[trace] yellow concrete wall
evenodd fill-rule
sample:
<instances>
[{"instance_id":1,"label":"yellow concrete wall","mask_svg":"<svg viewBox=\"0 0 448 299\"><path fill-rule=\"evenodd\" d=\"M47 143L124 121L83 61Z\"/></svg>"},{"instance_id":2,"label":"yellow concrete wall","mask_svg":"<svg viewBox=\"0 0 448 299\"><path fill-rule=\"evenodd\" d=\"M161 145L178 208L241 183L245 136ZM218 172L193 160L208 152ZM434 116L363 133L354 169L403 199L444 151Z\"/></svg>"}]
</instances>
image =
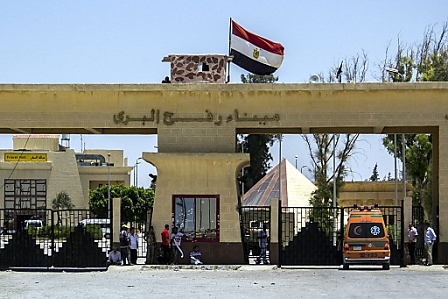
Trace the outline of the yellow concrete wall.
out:
<instances>
[{"instance_id":1,"label":"yellow concrete wall","mask_svg":"<svg viewBox=\"0 0 448 299\"><path fill-rule=\"evenodd\" d=\"M172 195L219 195L220 242L241 242L241 236L239 223L238 204L238 197L236 185L237 172L241 167L249 162L249 154L221 154L217 153L211 154L159 153L143 153L143 159L153 164L157 169L158 174L153 217L152 222L156 232L161 232L165 224L172 224Z\"/></svg>"},{"instance_id":2,"label":"yellow concrete wall","mask_svg":"<svg viewBox=\"0 0 448 299\"><path fill-rule=\"evenodd\" d=\"M81 186L81 182L76 162L74 150L70 149L64 152L49 152L48 154L53 164L52 170L48 181L47 182L47 198L49 202L48 208L51 208L51 200L56 197L56 194L62 191L66 191L70 196L75 207L80 209L88 207L85 200Z\"/></svg>"},{"instance_id":3,"label":"yellow concrete wall","mask_svg":"<svg viewBox=\"0 0 448 299\"><path fill-rule=\"evenodd\" d=\"M34 135L25 134L13 136L13 149L16 150L21 149L34 150L38 150L59 151L59 134L49 135Z\"/></svg>"},{"instance_id":4,"label":"yellow concrete wall","mask_svg":"<svg viewBox=\"0 0 448 299\"><path fill-rule=\"evenodd\" d=\"M373 205L377 203L381 206L391 206L395 205L395 181L388 181L386 182L347 182L344 184L339 192L338 199L338 205L344 207L349 207L356 203L359 205ZM397 202L399 206L403 197L402 182L399 181L397 185ZM412 196L412 185L408 183L407 186L407 196Z\"/></svg>"}]
</instances>

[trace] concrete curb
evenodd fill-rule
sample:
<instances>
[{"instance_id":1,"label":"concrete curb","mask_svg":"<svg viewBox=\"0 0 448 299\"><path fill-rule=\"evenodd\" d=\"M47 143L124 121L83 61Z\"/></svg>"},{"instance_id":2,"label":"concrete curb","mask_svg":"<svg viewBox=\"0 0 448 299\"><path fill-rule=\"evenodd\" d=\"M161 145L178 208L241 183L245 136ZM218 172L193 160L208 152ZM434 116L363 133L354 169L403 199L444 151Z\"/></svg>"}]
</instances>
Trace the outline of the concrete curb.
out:
<instances>
[{"instance_id":1,"label":"concrete curb","mask_svg":"<svg viewBox=\"0 0 448 299\"><path fill-rule=\"evenodd\" d=\"M275 271L279 270L290 271L323 270L330 269L341 270L343 266L287 266L280 268L274 265L197 265L135 265L131 266L110 266L107 271L114 272L145 271ZM407 271L422 271L431 272L448 270L448 265L434 265L430 266L418 265L409 265L406 267L401 268L398 266L392 266L390 270ZM368 266L360 266L349 270L358 271L368 270L372 268Z\"/></svg>"}]
</instances>

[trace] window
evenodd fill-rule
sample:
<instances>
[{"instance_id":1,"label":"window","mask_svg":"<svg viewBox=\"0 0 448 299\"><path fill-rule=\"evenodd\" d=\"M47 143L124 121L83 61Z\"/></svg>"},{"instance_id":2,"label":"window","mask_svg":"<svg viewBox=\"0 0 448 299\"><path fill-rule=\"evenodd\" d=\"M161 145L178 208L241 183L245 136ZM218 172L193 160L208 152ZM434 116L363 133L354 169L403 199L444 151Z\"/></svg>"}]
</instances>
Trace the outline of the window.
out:
<instances>
[{"instance_id":1,"label":"window","mask_svg":"<svg viewBox=\"0 0 448 299\"><path fill-rule=\"evenodd\" d=\"M184 234L187 241L219 241L219 195L173 195L173 220L174 226L178 227L180 231Z\"/></svg>"},{"instance_id":2,"label":"window","mask_svg":"<svg viewBox=\"0 0 448 299\"><path fill-rule=\"evenodd\" d=\"M208 72L209 70L209 66L206 62L202 62L201 66L200 67L200 71L203 72Z\"/></svg>"},{"instance_id":3,"label":"window","mask_svg":"<svg viewBox=\"0 0 448 299\"><path fill-rule=\"evenodd\" d=\"M6 179L4 182L4 207L7 209L45 209L47 201L46 186L46 180L42 179L34 180L30 179L18 180Z\"/></svg>"},{"instance_id":4,"label":"window","mask_svg":"<svg viewBox=\"0 0 448 299\"><path fill-rule=\"evenodd\" d=\"M385 236L384 229L382 223L352 223L351 225L350 223L349 237L352 238L382 238Z\"/></svg>"}]
</instances>

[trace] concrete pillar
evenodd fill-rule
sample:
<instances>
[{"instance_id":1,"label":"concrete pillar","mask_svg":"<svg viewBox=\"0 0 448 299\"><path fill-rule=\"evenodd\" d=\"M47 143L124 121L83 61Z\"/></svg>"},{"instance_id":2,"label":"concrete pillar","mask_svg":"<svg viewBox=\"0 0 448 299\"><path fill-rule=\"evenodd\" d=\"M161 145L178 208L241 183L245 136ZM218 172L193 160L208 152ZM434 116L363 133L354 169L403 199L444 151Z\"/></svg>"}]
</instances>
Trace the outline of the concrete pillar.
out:
<instances>
[{"instance_id":1,"label":"concrete pillar","mask_svg":"<svg viewBox=\"0 0 448 299\"><path fill-rule=\"evenodd\" d=\"M203 258L207 263L230 264L244 264L244 256L239 219L237 177L242 167L249 165L249 154L239 153L150 153L144 152L142 156L144 160L155 166L158 174L152 221L156 234L160 234L166 224L173 225L173 195L187 196L204 195L219 196L219 242L206 242L196 243L200 248ZM192 242L185 242L181 245L186 253L192 249ZM188 263L189 261L185 259L180 263Z\"/></svg>"},{"instance_id":2,"label":"concrete pillar","mask_svg":"<svg viewBox=\"0 0 448 299\"><path fill-rule=\"evenodd\" d=\"M113 198L112 201L113 221L113 223L111 223L112 227L113 236L111 236L111 239L114 247L119 245L119 234L121 230L121 198Z\"/></svg>"},{"instance_id":3,"label":"concrete pillar","mask_svg":"<svg viewBox=\"0 0 448 299\"><path fill-rule=\"evenodd\" d=\"M404 230L403 234L404 242L404 252L405 252L404 256L404 260L405 264L409 264L410 262L410 258L408 248L408 240L407 236L408 226L411 221L412 223L412 197L404 197L403 202L403 211L404 219L402 219L403 223Z\"/></svg>"},{"instance_id":4,"label":"concrete pillar","mask_svg":"<svg viewBox=\"0 0 448 299\"><path fill-rule=\"evenodd\" d=\"M403 201L404 201L403 207L404 211L404 218L403 220L404 226L407 232L408 225L411 221L412 223L412 197L404 197ZM405 238L405 242L407 242L407 238ZM405 233L405 237L407 236Z\"/></svg>"},{"instance_id":5,"label":"concrete pillar","mask_svg":"<svg viewBox=\"0 0 448 299\"><path fill-rule=\"evenodd\" d=\"M271 200L271 204L270 227L269 234L270 240L269 249L270 263L273 264L278 264L279 252L278 244L280 243L279 238L278 230L279 230L278 224L279 218L279 202L277 198L272 198Z\"/></svg>"}]
</instances>

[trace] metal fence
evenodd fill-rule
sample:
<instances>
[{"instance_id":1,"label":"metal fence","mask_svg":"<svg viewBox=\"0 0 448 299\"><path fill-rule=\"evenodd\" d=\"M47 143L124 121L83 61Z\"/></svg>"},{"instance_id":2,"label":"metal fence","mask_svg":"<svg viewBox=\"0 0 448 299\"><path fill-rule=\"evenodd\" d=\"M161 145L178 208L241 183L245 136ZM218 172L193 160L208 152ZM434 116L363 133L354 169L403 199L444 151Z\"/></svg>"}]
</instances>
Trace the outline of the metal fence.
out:
<instances>
[{"instance_id":1,"label":"metal fence","mask_svg":"<svg viewBox=\"0 0 448 299\"><path fill-rule=\"evenodd\" d=\"M130 226L135 228L136 233L138 237L138 242L137 257L140 258L146 258L147 248L146 236L149 230L149 228L152 224L152 215L153 209L152 207L147 211L146 215L146 219L142 219L139 221L134 221L130 223ZM157 233L156 235L156 239L157 241L160 237L158 239ZM116 232L117 235L120 232Z\"/></svg>"},{"instance_id":2,"label":"metal fence","mask_svg":"<svg viewBox=\"0 0 448 299\"><path fill-rule=\"evenodd\" d=\"M17 268L48 268L66 267L89 268L102 268L106 266L106 261L110 244L110 225L105 221L93 221L89 211L76 209L72 210L28 209L0 209L0 223L1 227L0 244L0 269Z\"/></svg>"},{"instance_id":3,"label":"metal fence","mask_svg":"<svg viewBox=\"0 0 448 299\"><path fill-rule=\"evenodd\" d=\"M265 225L266 227L268 237L270 234L270 227L271 211L270 206L244 206L240 208L240 221L245 259L247 263L255 262L250 258L258 258L260 254L260 250L258 237L258 233ZM267 257L269 260L269 239L268 244Z\"/></svg>"},{"instance_id":4,"label":"metal fence","mask_svg":"<svg viewBox=\"0 0 448 299\"><path fill-rule=\"evenodd\" d=\"M282 265L337 265L341 263L340 242L342 236L340 222L341 208L311 207L283 207L281 210L281 235L282 239L280 256Z\"/></svg>"},{"instance_id":5,"label":"metal fence","mask_svg":"<svg viewBox=\"0 0 448 299\"><path fill-rule=\"evenodd\" d=\"M420 259L424 258L424 218L425 220L424 212L424 208L421 206L413 206L412 209L412 221L418 233L417 237L416 248L415 254L418 259Z\"/></svg>"}]
</instances>

